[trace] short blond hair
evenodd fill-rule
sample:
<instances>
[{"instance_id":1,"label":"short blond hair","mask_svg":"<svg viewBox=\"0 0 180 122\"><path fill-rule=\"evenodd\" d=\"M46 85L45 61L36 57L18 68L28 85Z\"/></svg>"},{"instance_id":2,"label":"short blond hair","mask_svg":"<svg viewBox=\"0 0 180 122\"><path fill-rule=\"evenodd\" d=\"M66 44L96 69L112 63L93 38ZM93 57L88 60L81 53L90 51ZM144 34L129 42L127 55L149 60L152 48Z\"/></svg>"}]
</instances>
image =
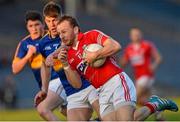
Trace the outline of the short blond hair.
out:
<instances>
[{"instance_id":1,"label":"short blond hair","mask_svg":"<svg viewBox=\"0 0 180 122\"><path fill-rule=\"evenodd\" d=\"M62 15L62 11L61 6L56 3L52 1L50 2L49 2L44 6L43 10L43 14L44 18L46 16L54 17L57 17Z\"/></svg>"}]
</instances>

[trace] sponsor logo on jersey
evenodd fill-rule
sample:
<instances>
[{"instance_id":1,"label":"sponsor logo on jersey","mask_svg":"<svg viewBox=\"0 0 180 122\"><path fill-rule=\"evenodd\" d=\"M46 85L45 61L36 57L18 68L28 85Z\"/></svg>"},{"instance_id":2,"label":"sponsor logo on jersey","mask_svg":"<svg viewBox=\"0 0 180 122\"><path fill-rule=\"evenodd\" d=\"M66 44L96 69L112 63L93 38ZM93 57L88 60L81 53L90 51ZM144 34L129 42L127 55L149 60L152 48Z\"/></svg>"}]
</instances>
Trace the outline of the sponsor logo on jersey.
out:
<instances>
[{"instance_id":1,"label":"sponsor logo on jersey","mask_svg":"<svg viewBox=\"0 0 180 122\"><path fill-rule=\"evenodd\" d=\"M46 46L44 50L51 50L52 48L50 46Z\"/></svg>"}]
</instances>

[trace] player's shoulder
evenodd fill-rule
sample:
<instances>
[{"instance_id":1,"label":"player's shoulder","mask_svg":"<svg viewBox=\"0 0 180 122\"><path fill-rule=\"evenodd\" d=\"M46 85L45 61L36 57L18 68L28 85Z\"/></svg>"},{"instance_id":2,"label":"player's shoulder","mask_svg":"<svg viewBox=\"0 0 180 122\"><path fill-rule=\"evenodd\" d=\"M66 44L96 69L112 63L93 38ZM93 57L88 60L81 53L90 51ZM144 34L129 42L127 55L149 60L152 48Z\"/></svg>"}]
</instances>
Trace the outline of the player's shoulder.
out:
<instances>
[{"instance_id":1,"label":"player's shoulder","mask_svg":"<svg viewBox=\"0 0 180 122\"><path fill-rule=\"evenodd\" d=\"M84 35L89 35L99 33L103 33L99 30L95 29L91 29L91 30L85 32Z\"/></svg>"},{"instance_id":2,"label":"player's shoulder","mask_svg":"<svg viewBox=\"0 0 180 122\"><path fill-rule=\"evenodd\" d=\"M42 36L41 40L47 40L49 37L49 32L47 32Z\"/></svg>"},{"instance_id":3,"label":"player's shoulder","mask_svg":"<svg viewBox=\"0 0 180 122\"><path fill-rule=\"evenodd\" d=\"M24 42L29 40L30 39L30 35L28 35L24 37L21 39L21 42Z\"/></svg>"},{"instance_id":4,"label":"player's shoulder","mask_svg":"<svg viewBox=\"0 0 180 122\"><path fill-rule=\"evenodd\" d=\"M134 46L133 45L131 42L127 44L125 48L125 50L129 50L130 49Z\"/></svg>"},{"instance_id":5,"label":"player's shoulder","mask_svg":"<svg viewBox=\"0 0 180 122\"><path fill-rule=\"evenodd\" d=\"M28 36L23 37L19 43L19 45L23 45L22 44L24 45L29 43L27 42L32 39L31 38L30 35L26 35Z\"/></svg>"},{"instance_id":6,"label":"player's shoulder","mask_svg":"<svg viewBox=\"0 0 180 122\"><path fill-rule=\"evenodd\" d=\"M99 30L95 29L91 29L93 30L90 30L84 33L84 35L88 38L101 36L106 35L104 33Z\"/></svg>"},{"instance_id":7,"label":"player's shoulder","mask_svg":"<svg viewBox=\"0 0 180 122\"><path fill-rule=\"evenodd\" d=\"M39 46L40 44L41 46L48 42L49 40L49 32L46 32L40 40Z\"/></svg>"}]
</instances>

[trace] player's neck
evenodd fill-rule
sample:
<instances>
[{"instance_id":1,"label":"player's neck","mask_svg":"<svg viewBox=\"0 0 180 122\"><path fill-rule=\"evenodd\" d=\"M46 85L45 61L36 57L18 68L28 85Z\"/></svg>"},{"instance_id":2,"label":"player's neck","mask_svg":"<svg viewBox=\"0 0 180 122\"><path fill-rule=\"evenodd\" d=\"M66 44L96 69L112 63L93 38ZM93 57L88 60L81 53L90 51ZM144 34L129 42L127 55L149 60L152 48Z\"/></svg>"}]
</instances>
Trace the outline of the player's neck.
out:
<instances>
[{"instance_id":1,"label":"player's neck","mask_svg":"<svg viewBox=\"0 0 180 122\"><path fill-rule=\"evenodd\" d=\"M59 34L53 33L50 32L49 35L52 39L56 38L58 35Z\"/></svg>"},{"instance_id":2,"label":"player's neck","mask_svg":"<svg viewBox=\"0 0 180 122\"><path fill-rule=\"evenodd\" d=\"M41 38L41 36L38 36L30 35L31 39L34 40Z\"/></svg>"},{"instance_id":3,"label":"player's neck","mask_svg":"<svg viewBox=\"0 0 180 122\"><path fill-rule=\"evenodd\" d=\"M134 41L131 43L137 45L141 43L141 41L139 40L138 41Z\"/></svg>"},{"instance_id":4,"label":"player's neck","mask_svg":"<svg viewBox=\"0 0 180 122\"><path fill-rule=\"evenodd\" d=\"M72 48L77 50L77 49L79 42L77 38L78 37L76 37L72 46Z\"/></svg>"}]
</instances>

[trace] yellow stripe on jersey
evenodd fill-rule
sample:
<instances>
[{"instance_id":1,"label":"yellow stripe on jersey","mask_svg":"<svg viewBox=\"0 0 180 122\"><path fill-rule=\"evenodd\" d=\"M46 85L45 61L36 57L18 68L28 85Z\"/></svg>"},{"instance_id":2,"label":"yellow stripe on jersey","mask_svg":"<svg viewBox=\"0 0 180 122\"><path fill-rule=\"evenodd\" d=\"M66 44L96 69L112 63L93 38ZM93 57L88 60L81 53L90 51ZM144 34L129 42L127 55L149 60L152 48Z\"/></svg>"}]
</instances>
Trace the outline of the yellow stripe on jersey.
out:
<instances>
[{"instance_id":1,"label":"yellow stripe on jersey","mask_svg":"<svg viewBox=\"0 0 180 122\"><path fill-rule=\"evenodd\" d=\"M33 56L31 61L30 64L32 69L37 69L41 68L42 63L44 59L42 55L40 54L36 54L38 55Z\"/></svg>"},{"instance_id":2,"label":"yellow stripe on jersey","mask_svg":"<svg viewBox=\"0 0 180 122\"><path fill-rule=\"evenodd\" d=\"M56 59L54 59L54 64L53 69L56 71L60 71L63 67L63 65L60 60Z\"/></svg>"},{"instance_id":3,"label":"yellow stripe on jersey","mask_svg":"<svg viewBox=\"0 0 180 122\"><path fill-rule=\"evenodd\" d=\"M30 37L30 35L28 35L26 36L21 40L25 40Z\"/></svg>"},{"instance_id":4,"label":"yellow stripe on jersey","mask_svg":"<svg viewBox=\"0 0 180 122\"><path fill-rule=\"evenodd\" d=\"M43 38L51 33L49 31L45 31L45 33L42 38Z\"/></svg>"},{"instance_id":5,"label":"yellow stripe on jersey","mask_svg":"<svg viewBox=\"0 0 180 122\"><path fill-rule=\"evenodd\" d=\"M20 42L19 42L17 47L15 53L13 61L14 61L15 58L17 58L17 54L19 50L20 45L22 41L23 41L30 37L30 35L28 35L24 37L21 42Z\"/></svg>"},{"instance_id":6,"label":"yellow stripe on jersey","mask_svg":"<svg viewBox=\"0 0 180 122\"><path fill-rule=\"evenodd\" d=\"M18 62L20 59L19 57L14 57L13 62L14 63Z\"/></svg>"}]
</instances>

